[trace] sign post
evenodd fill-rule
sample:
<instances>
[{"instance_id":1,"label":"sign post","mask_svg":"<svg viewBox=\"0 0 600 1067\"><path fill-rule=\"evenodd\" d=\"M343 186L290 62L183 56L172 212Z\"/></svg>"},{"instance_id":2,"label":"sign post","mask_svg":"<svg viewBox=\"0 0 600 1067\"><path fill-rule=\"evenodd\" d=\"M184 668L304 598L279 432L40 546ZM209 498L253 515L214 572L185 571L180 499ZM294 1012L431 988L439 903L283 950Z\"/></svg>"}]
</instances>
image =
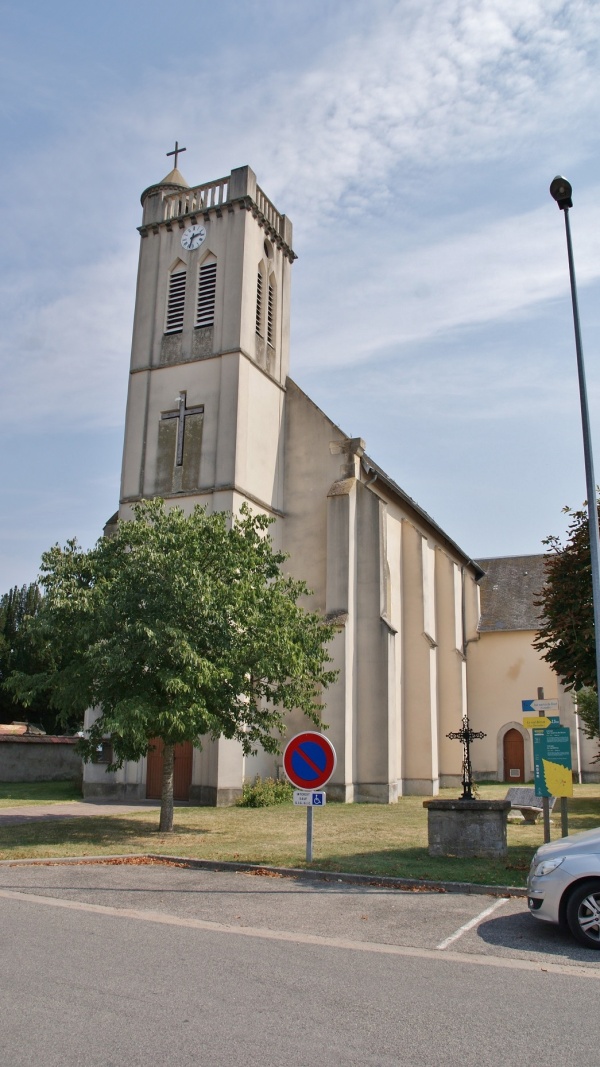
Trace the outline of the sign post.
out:
<instances>
[{"instance_id":1,"label":"sign post","mask_svg":"<svg viewBox=\"0 0 600 1067\"><path fill-rule=\"evenodd\" d=\"M294 793L294 804L306 807L307 813L306 842L306 860L311 863L313 856L313 808L325 806L326 795L322 788L333 774L336 766L336 755L334 747L324 735L311 731L305 731L291 739L284 750L283 759L284 772L289 780L297 789Z\"/></svg>"},{"instance_id":2,"label":"sign post","mask_svg":"<svg viewBox=\"0 0 600 1067\"><path fill-rule=\"evenodd\" d=\"M313 856L313 807L311 805L307 807L306 841L306 862L312 862Z\"/></svg>"}]
</instances>

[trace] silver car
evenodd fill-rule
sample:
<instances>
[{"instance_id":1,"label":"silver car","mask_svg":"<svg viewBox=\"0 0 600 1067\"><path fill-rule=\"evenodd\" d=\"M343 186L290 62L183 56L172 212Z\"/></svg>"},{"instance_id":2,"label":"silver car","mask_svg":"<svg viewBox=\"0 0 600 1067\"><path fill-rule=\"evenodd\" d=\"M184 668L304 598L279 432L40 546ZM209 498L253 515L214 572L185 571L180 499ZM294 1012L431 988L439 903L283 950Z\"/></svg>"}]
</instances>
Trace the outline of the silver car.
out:
<instances>
[{"instance_id":1,"label":"silver car","mask_svg":"<svg viewBox=\"0 0 600 1067\"><path fill-rule=\"evenodd\" d=\"M530 913L536 918L565 926L586 947L600 949L600 829L595 829L542 845L536 852L531 863L528 881L528 905Z\"/></svg>"}]
</instances>

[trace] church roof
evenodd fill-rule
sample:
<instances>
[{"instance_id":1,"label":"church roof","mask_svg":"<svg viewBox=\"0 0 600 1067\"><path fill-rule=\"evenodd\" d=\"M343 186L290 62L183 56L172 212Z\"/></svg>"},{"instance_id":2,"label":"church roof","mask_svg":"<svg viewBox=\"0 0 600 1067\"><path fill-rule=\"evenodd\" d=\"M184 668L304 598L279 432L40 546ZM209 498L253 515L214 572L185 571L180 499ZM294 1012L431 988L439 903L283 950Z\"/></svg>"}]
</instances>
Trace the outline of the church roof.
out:
<instances>
[{"instance_id":1,"label":"church roof","mask_svg":"<svg viewBox=\"0 0 600 1067\"><path fill-rule=\"evenodd\" d=\"M166 186L168 187L189 189L190 188L188 183L181 173L178 168L174 168L162 181L156 183L145 189L141 196L141 200L142 206L147 195L152 192Z\"/></svg>"},{"instance_id":2,"label":"church roof","mask_svg":"<svg viewBox=\"0 0 600 1067\"><path fill-rule=\"evenodd\" d=\"M175 185L189 189L189 185L181 173L178 168L174 168L158 185Z\"/></svg>"},{"instance_id":3,"label":"church roof","mask_svg":"<svg viewBox=\"0 0 600 1067\"><path fill-rule=\"evenodd\" d=\"M365 454L362 459L367 474L374 475L381 481L422 519L429 525L436 534L466 560L467 564L474 568L477 578L481 578L484 573L480 561L473 561L459 546L416 501L407 494L378 464Z\"/></svg>"},{"instance_id":4,"label":"church roof","mask_svg":"<svg viewBox=\"0 0 600 1067\"><path fill-rule=\"evenodd\" d=\"M437 535L463 559L468 566L472 566L477 580L483 576L484 572L478 562L470 558L457 544L416 501L412 498L373 460L364 453L361 458L361 464L367 479L373 481L377 480L396 496L427 524ZM300 393L305 401L318 411L325 418L329 424L345 438L350 441L349 436L307 395L295 381L288 377L286 386Z\"/></svg>"},{"instance_id":5,"label":"church roof","mask_svg":"<svg viewBox=\"0 0 600 1067\"><path fill-rule=\"evenodd\" d=\"M545 583L544 554L478 559L478 563L486 574L480 582L481 596L481 612L478 630L482 632L525 630L537 630L541 620L540 609L534 605L539 598Z\"/></svg>"}]
</instances>

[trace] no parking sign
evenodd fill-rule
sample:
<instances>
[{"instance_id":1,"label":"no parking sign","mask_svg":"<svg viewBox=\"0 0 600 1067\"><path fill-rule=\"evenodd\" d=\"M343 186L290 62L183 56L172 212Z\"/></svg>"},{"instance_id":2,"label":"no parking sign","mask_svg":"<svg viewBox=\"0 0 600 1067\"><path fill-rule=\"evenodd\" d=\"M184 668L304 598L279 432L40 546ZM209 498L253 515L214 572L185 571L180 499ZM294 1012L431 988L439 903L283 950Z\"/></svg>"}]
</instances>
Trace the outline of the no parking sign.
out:
<instances>
[{"instance_id":1,"label":"no parking sign","mask_svg":"<svg viewBox=\"0 0 600 1067\"><path fill-rule=\"evenodd\" d=\"M305 731L291 739L284 750L283 759L283 764L286 775L293 785L300 789L309 791L321 789L329 780L333 774L336 766L336 754L332 743L322 734L312 731Z\"/></svg>"},{"instance_id":2,"label":"no parking sign","mask_svg":"<svg viewBox=\"0 0 600 1067\"><path fill-rule=\"evenodd\" d=\"M291 739L284 750L283 763L285 774L296 788L303 791L303 795L294 793L294 803L306 806L307 818L306 841L306 861L311 863L313 856L313 806L324 806L326 799L325 793L318 792L333 775L336 765L336 754L332 743L322 734L312 731L305 731Z\"/></svg>"}]
</instances>

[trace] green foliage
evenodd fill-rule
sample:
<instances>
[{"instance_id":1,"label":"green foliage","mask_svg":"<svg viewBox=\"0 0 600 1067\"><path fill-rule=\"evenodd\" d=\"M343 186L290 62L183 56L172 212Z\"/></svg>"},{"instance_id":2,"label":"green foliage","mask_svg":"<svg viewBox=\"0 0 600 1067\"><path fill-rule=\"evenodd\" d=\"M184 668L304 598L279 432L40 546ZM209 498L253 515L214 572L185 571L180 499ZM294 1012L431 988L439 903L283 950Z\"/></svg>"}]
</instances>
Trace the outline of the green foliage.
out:
<instances>
[{"instance_id":1,"label":"green foliage","mask_svg":"<svg viewBox=\"0 0 600 1067\"><path fill-rule=\"evenodd\" d=\"M591 687L584 687L574 694L576 702L577 710L583 731L588 738L592 739L600 737L598 699L598 695L595 689Z\"/></svg>"},{"instance_id":2,"label":"green foliage","mask_svg":"<svg viewBox=\"0 0 600 1067\"><path fill-rule=\"evenodd\" d=\"M290 782L285 779L274 779L270 777L262 779L258 774L253 783L244 783L242 796L237 802L238 806L256 808L273 806L291 801L293 796L293 787Z\"/></svg>"},{"instance_id":3,"label":"green foliage","mask_svg":"<svg viewBox=\"0 0 600 1067\"><path fill-rule=\"evenodd\" d=\"M40 691L50 689L52 705L66 715L81 715L88 706L103 709L81 745L84 758L91 759L106 733L111 735L115 768L145 755L153 738L161 738L167 747L188 740L199 746L201 736L235 738L249 754L260 745L268 752L278 752L286 709L300 708L315 725L321 722L320 691L335 679L325 645L334 632L318 614L307 611L297 602L308 594L305 584L281 573L284 554L275 551L266 533L272 520L243 508L240 517L208 513L198 506L188 517L178 508L167 509L159 499L136 504L133 520L120 522L113 537L100 539L92 550L83 552L74 540L52 548L43 555L40 575L46 594L34 622L35 638L50 651L49 667L36 673L14 673L8 684L23 703L31 702Z\"/></svg>"},{"instance_id":4,"label":"green foliage","mask_svg":"<svg viewBox=\"0 0 600 1067\"><path fill-rule=\"evenodd\" d=\"M82 720L82 716L76 716L74 720L63 722L56 710L50 707L50 691L42 686L27 706L12 693L6 683L15 673L36 674L45 671L49 665L48 652L45 642L38 641L35 630L30 624L40 611L42 600L42 595L38 585L34 583L20 587L16 586L0 598L0 722L11 722L15 720L27 720L40 725L50 734L78 728Z\"/></svg>"},{"instance_id":5,"label":"green foliage","mask_svg":"<svg viewBox=\"0 0 600 1067\"><path fill-rule=\"evenodd\" d=\"M563 682L567 690L588 687L597 689L590 547L587 511L565 508L564 511L570 518L565 545L555 536L549 536L544 542L550 549L545 561L546 573L546 584L536 605L542 608L543 620L533 645L551 665Z\"/></svg>"}]
</instances>

